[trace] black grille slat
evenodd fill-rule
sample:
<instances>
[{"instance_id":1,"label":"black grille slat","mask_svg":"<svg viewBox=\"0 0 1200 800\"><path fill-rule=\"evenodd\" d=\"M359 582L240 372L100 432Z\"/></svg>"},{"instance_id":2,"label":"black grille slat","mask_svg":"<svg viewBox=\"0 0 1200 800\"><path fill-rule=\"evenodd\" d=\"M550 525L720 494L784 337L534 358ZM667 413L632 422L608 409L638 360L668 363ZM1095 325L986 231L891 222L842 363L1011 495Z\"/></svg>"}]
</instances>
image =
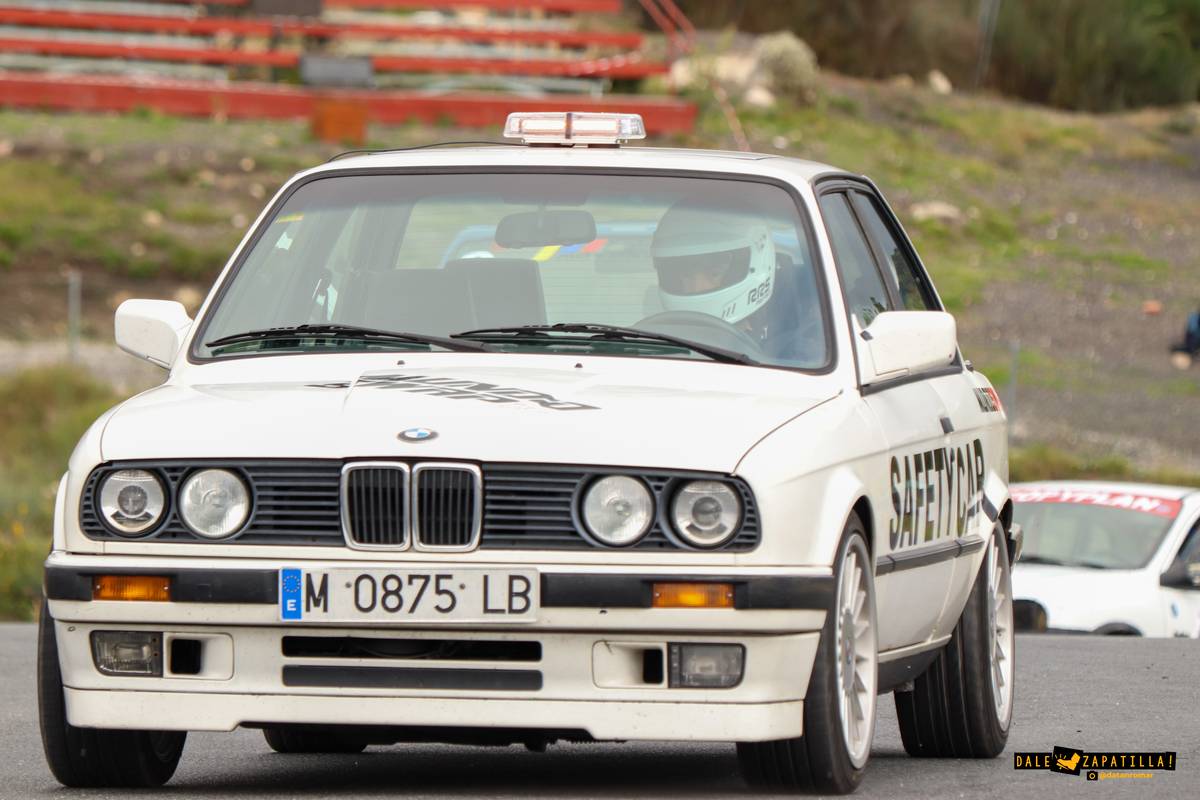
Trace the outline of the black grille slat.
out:
<instances>
[{"instance_id":1,"label":"black grille slat","mask_svg":"<svg viewBox=\"0 0 1200 800\"><path fill-rule=\"evenodd\" d=\"M418 468L414 473L416 507L414 519L417 541L420 546L430 548L460 549L471 546L476 537L476 521L478 500L477 475L468 468L432 466Z\"/></svg>"},{"instance_id":2,"label":"black grille slat","mask_svg":"<svg viewBox=\"0 0 1200 800\"><path fill-rule=\"evenodd\" d=\"M480 549L581 550L596 548L577 531L572 509L578 489L597 475L625 472L645 478L660 505L670 502L674 481L715 477L707 474L513 464L483 464L479 469L482 479L482 502L476 511L475 469L455 469L434 464L420 468L421 480L433 480L430 498L418 500L418 513L430 512L421 525L423 546L454 548L472 543L476 513L482 517ZM342 460L282 462L240 462L211 460L196 462L124 462L100 466L89 476L82 493L79 521L85 536L101 540L123 540L104 526L93 506L101 478L124 467L153 469L165 481L168 496L174 499L183 480L194 470L213 467L235 470L247 480L254 497L254 512L244 531L225 544L343 546L341 503ZM346 486L347 515L354 525L360 521L356 509L363 509L368 526L362 543L394 547L404 539L405 498L402 491L404 462L393 465L351 466L346 477L371 469L381 469L391 481L392 490L379 493L356 481ZM743 500L744 516L741 532L721 551L745 552L759 543L761 523L752 494L742 481L732 479ZM148 537L160 542L198 544L211 543L188 532L172 506L164 523ZM646 537L631 549L642 550L679 550L657 520Z\"/></svg>"},{"instance_id":3,"label":"black grille slat","mask_svg":"<svg viewBox=\"0 0 1200 800\"><path fill-rule=\"evenodd\" d=\"M484 465L484 513L481 549L502 549L586 550L595 548L577 532L572 510L577 489L597 474L611 474L614 470L598 469L592 472L568 468ZM745 551L755 548L759 539L759 523L753 499L747 487L736 481L745 509L742 530L722 551ZM660 521L656 520L648 534L631 549L641 550L679 550L678 546L669 538ZM659 504L669 502L669 486L676 477L685 478L690 476L629 470L630 474L639 474L647 481Z\"/></svg>"},{"instance_id":4,"label":"black grille slat","mask_svg":"<svg viewBox=\"0 0 1200 800\"><path fill-rule=\"evenodd\" d=\"M348 534L354 543L371 547L401 547L406 543L405 528L405 471L398 466L362 466L349 469L345 474L347 507Z\"/></svg>"},{"instance_id":5,"label":"black grille slat","mask_svg":"<svg viewBox=\"0 0 1200 800\"><path fill-rule=\"evenodd\" d=\"M165 482L168 496L174 499L184 479L194 470L208 468L225 468L239 473L249 484L254 497L254 510L247 526L235 539L216 541L221 543L340 546L344 543L340 521L340 479L342 463L336 460L283 462L240 462L207 460L187 463L169 462L138 463L128 462L98 469L90 476L83 493L80 521L83 532L92 539L118 540L122 538L106 529L93 509L95 492L101 479L112 471L125 468L146 468L155 471ZM195 536L183 524L172 501L166 520L152 535L155 541L194 544L214 543Z\"/></svg>"}]
</instances>

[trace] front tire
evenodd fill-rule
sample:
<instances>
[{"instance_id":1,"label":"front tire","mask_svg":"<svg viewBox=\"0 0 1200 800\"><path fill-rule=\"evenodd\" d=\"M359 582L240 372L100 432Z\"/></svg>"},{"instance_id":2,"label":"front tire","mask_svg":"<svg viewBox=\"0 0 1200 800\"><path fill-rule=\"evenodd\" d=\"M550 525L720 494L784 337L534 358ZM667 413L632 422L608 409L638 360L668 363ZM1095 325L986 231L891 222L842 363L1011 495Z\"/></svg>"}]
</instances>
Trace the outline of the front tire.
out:
<instances>
[{"instance_id":1,"label":"front tire","mask_svg":"<svg viewBox=\"0 0 1200 800\"><path fill-rule=\"evenodd\" d=\"M153 788L165 784L176 771L186 739L186 732L165 732L79 728L68 724L53 620L50 616L47 603L43 601L40 614L38 645L38 684L39 718L45 757L52 774L62 785L73 788Z\"/></svg>"},{"instance_id":2,"label":"front tire","mask_svg":"<svg viewBox=\"0 0 1200 800\"><path fill-rule=\"evenodd\" d=\"M914 681L912 691L894 693L902 741L907 752L914 757L996 758L1004 749L1011 724L1015 649L1011 575L1005 532L999 522L993 530L979 574L951 639L926 672Z\"/></svg>"},{"instance_id":3,"label":"front tire","mask_svg":"<svg viewBox=\"0 0 1200 800\"><path fill-rule=\"evenodd\" d=\"M869 757L874 728L878 674L874 572L867 545L865 528L856 514L852 514L846 525L836 559L837 568L834 597L821 636L804 704L803 735L799 738L770 742L738 743L738 756L743 776L754 788L779 791L812 791L824 794L849 794L860 784Z\"/></svg>"}]
</instances>

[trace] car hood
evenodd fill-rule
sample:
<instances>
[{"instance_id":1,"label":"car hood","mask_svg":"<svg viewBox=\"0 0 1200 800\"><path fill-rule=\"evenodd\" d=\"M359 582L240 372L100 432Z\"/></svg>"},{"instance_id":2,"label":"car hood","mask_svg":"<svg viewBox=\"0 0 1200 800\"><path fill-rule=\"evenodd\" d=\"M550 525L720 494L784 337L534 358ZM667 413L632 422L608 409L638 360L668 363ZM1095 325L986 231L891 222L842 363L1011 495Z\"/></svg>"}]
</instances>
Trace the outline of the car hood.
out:
<instances>
[{"instance_id":1,"label":"car hood","mask_svg":"<svg viewBox=\"0 0 1200 800\"><path fill-rule=\"evenodd\" d=\"M559 357L530 358L453 354L368 365L349 371L326 356L314 358L306 370L303 358L242 360L243 367L216 365L190 369L187 382L173 381L126 401L108 421L101 443L103 460L179 458L306 458L395 457L514 462L598 464L732 472L743 454L770 431L837 394L830 380L793 372L696 362L590 358L585 363ZM436 434L417 443L400 439L402 431L424 427ZM279 378L270 382L251 378L264 372Z\"/></svg>"},{"instance_id":2,"label":"car hood","mask_svg":"<svg viewBox=\"0 0 1200 800\"><path fill-rule=\"evenodd\" d=\"M1144 607L1154 602L1153 588L1146 570L1114 570L1078 568L1041 564L1023 564L1018 561L1013 571L1013 596L1015 600L1033 600L1042 605L1047 614L1047 624L1051 629L1090 630L1114 622L1129 622L1140 618Z\"/></svg>"}]
</instances>

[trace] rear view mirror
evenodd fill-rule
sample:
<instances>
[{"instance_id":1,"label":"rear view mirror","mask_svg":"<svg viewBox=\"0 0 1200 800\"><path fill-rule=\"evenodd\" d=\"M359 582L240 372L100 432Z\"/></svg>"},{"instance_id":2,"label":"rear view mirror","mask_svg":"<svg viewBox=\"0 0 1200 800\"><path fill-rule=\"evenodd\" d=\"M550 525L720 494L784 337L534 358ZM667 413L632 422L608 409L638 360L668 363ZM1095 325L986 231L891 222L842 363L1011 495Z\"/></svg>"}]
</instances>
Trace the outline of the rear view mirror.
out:
<instances>
[{"instance_id":1,"label":"rear view mirror","mask_svg":"<svg viewBox=\"0 0 1200 800\"><path fill-rule=\"evenodd\" d=\"M556 245L562 246L592 242L597 236L595 221L590 212L579 210L544 210L511 214L501 219L496 229L495 240L499 246L510 249Z\"/></svg>"},{"instance_id":2,"label":"rear view mirror","mask_svg":"<svg viewBox=\"0 0 1200 800\"><path fill-rule=\"evenodd\" d=\"M947 366L954 362L957 352L956 322L949 313L936 311L891 311L878 314L867 328L860 331L859 363L861 383L866 385L930 369Z\"/></svg>"},{"instance_id":3,"label":"rear view mirror","mask_svg":"<svg viewBox=\"0 0 1200 800\"><path fill-rule=\"evenodd\" d=\"M175 301L133 299L124 301L118 308L115 317L115 337L117 345L123 350L135 356L149 361L160 367L169 368L190 328L192 322L183 305Z\"/></svg>"}]
</instances>

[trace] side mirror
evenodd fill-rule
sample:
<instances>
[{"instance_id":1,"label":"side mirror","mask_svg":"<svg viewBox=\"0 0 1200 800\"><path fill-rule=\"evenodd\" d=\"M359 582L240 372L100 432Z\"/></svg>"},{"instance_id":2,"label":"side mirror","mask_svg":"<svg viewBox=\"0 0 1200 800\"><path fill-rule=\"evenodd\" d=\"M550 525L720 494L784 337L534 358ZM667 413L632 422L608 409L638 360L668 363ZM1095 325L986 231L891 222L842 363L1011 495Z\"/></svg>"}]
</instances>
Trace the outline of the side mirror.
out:
<instances>
[{"instance_id":1,"label":"side mirror","mask_svg":"<svg viewBox=\"0 0 1200 800\"><path fill-rule=\"evenodd\" d=\"M1160 577L1160 585L1173 588L1193 589L1200 588L1200 559L1195 558L1186 562L1177 559Z\"/></svg>"},{"instance_id":2,"label":"side mirror","mask_svg":"<svg viewBox=\"0 0 1200 800\"><path fill-rule=\"evenodd\" d=\"M170 367L192 323L183 305L175 301L132 299L123 302L118 308L115 315L115 339L118 347L131 354L164 368Z\"/></svg>"},{"instance_id":3,"label":"side mirror","mask_svg":"<svg viewBox=\"0 0 1200 800\"><path fill-rule=\"evenodd\" d=\"M926 370L951 365L957 353L956 322L951 314L935 311L889 311L878 314L866 329L858 330L859 342L859 364L861 383L866 385Z\"/></svg>"}]
</instances>

